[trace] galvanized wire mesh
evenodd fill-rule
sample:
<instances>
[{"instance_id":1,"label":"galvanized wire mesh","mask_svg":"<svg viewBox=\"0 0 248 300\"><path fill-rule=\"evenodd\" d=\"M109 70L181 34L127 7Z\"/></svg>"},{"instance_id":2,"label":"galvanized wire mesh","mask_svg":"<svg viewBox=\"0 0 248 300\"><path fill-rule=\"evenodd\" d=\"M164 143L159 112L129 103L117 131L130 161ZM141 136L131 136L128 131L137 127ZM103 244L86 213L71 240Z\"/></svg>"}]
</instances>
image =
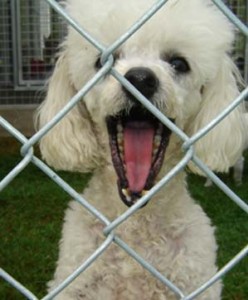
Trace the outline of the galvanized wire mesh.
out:
<instances>
[{"instance_id":1,"label":"galvanized wire mesh","mask_svg":"<svg viewBox=\"0 0 248 300\"><path fill-rule=\"evenodd\" d=\"M161 282L174 292L178 299L189 300L195 298L221 278L242 260L248 254L248 245L244 248L209 280L189 295L185 295L180 289L152 266L137 253L117 235L113 232L116 228L134 214L157 192L191 161L192 161L235 203L244 211L248 214L248 205L241 199L203 163L195 154L193 150L195 142L200 139L243 101L248 94L248 87L246 87L230 106L225 109L222 113L209 124L190 138L169 120L140 93L122 76L113 68L113 59L111 54L124 43L135 32L161 8L166 4L167 0L160 0L148 11L122 36L115 42L107 48L91 36L72 19L67 14L59 4L53 0L44 0L61 16L88 41L102 53L103 66L97 73L68 103L55 117L34 135L29 140L18 131L2 117L0 117L0 125L12 136L22 144L21 153L23 157L22 161L9 172L0 183L0 191L10 184L15 177L24 170L27 165L31 163L41 170L69 195L83 206L88 211L105 225L103 232L106 238L99 248L96 249L86 261L56 288L42 299L45 300L51 299L55 296L73 281L77 276L83 272L101 256L113 242L116 244L137 261L142 267L150 272L157 280ZM185 154L182 160L167 174L144 196L136 203L124 213L111 222L108 218L100 212L78 193L33 153L33 146L65 116L83 97L103 76L108 73L112 75L164 124L180 137L183 142L183 149ZM34 294L4 270L0 268L0 276L28 299L38 299ZM237 27L245 37L248 37L248 27L241 22L221 1L217 0L212 0Z\"/></svg>"}]
</instances>

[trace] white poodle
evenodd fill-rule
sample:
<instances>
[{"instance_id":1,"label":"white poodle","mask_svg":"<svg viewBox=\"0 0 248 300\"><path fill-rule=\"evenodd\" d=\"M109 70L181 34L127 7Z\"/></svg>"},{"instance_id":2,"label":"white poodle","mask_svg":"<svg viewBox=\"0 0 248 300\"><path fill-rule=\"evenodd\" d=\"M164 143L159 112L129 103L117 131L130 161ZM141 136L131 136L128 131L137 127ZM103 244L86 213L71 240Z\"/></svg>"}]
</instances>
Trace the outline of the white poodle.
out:
<instances>
[{"instance_id":1,"label":"white poodle","mask_svg":"<svg viewBox=\"0 0 248 300\"><path fill-rule=\"evenodd\" d=\"M242 154L235 163L233 167L233 175L234 183L238 186L242 184L243 182L243 175L245 164L245 158L243 154ZM248 150L248 113L247 111L244 115L244 124L246 132L245 139L244 147L243 151L244 151ZM210 178L207 178L207 179L204 185L205 187L209 187L213 185L213 183Z\"/></svg>"},{"instance_id":2,"label":"white poodle","mask_svg":"<svg viewBox=\"0 0 248 300\"><path fill-rule=\"evenodd\" d=\"M153 116L109 73L97 83L85 96L39 143L43 158L56 169L84 172L94 171L94 175L84 193L84 198L112 221L131 206L175 166L184 156L181 139ZM229 56L234 38L233 26L209 0L169 0L155 15L113 54L115 60L113 68L128 80L166 116L187 134L191 136L215 117L234 100L238 93L236 82L236 69ZM167 184L142 208L114 231L142 257L176 285L186 295L195 290L217 272L215 264L217 247L211 222L199 205L194 203L187 189L186 174L182 171ZM176 299L176 295L113 243L90 267L58 295L56 299L119 300L148 300ZM40 108L38 118L40 127L50 121L68 102L101 68L100 53L73 29L69 28L68 34L61 48L60 55L50 82L46 99ZM154 4L156 0L104 0L68 0L65 8L77 22L104 45L109 46ZM104 240L103 230L104 225L77 202L73 200L66 211L56 272L49 286L50 292L88 258ZM226 118L195 145L195 152L211 169L218 171L227 171L241 154L243 135L240 111L238 107ZM196 299L217 300L221 298L221 283L217 282ZM191 162L188 167L195 172L200 172Z\"/></svg>"}]
</instances>

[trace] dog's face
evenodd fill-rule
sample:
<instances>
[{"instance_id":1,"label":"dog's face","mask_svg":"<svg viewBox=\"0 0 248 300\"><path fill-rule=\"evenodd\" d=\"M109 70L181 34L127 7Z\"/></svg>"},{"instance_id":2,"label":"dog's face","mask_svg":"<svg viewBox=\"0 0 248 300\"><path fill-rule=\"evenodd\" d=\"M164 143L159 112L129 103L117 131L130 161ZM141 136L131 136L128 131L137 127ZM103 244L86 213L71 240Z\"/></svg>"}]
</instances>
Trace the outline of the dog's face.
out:
<instances>
[{"instance_id":1,"label":"dog's face","mask_svg":"<svg viewBox=\"0 0 248 300\"><path fill-rule=\"evenodd\" d=\"M233 41L233 31L231 26L220 12L209 1L189 0L169 0L163 8L136 33L113 53L114 61L114 69L133 85L153 104L166 116L188 134L192 134L208 122L210 117L215 117L238 92L232 72L233 67L227 55ZM113 163L118 177L118 185L121 197L127 205L131 205L147 191L152 187L160 170L172 132L167 128L149 112L114 77L108 74L88 92L83 101L93 123L92 127L97 126L108 132ZM145 11L155 1L110 1L101 8L102 4L100 0L92 1L96 6L83 5L84 1L69 0L68 12L85 28L95 37L104 44L109 45L128 29ZM100 55L93 46L86 41L71 28L65 43L65 54L68 76L68 80L75 91L80 90L101 68ZM207 152L204 145L199 145L199 152ZM227 96L223 95L223 84L228 89ZM216 155L215 161L210 163L215 167L219 160ZM220 163L222 169L229 168Z\"/></svg>"},{"instance_id":2,"label":"dog's face","mask_svg":"<svg viewBox=\"0 0 248 300\"><path fill-rule=\"evenodd\" d=\"M110 144L112 159L118 178L118 187L121 198L127 205L131 205L152 187L161 168L170 138L172 132L139 103L140 102L112 76L106 76L85 98L85 103L95 123L106 123ZM196 113L199 109L203 87L202 82L194 82L191 65L188 58L178 49L171 51L165 47L161 53L157 50L150 49L151 45L144 45L143 52L139 45L135 45L137 51L129 53L129 49L134 47L127 44L115 54L115 70L121 74L143 94L146 98L175 123L184 128L186 120ZM98 58L94 66L97 71L101 66Z\"/></svg>"},{"instance_id":3,"label":"dog's face","mask_svg":"<svg viewBox=\"0 0 248 300\"><path fill-rule=\"evenodd\" d=\"M199 1L171 0L154 17L112 54L115 60L114 67L120 74L126 77L129 81L133 81L131 70L134 69L137 77L143 77L145 68L149 78L144 80L143 85L154 85L150 80L156 82L156 88L152 91L140 91L169 118L176 118L179 126L184 127L187 119L191 118L199 109L205 85L216 77L224 56L229 49L233 38L233 33L229 24L219 12L209 8L209 1ZM132 5L127 1L122 10L119 6L121 3L105 5L105 11L98 14L96 9L95 14L91 20L87 22L81 17L77 6L72 6L71 13L90 33L105 45L109 45L117 39L151 6L154 1L144 1L136 0ZM116 114L124 109L128 109L134 104L130 101L126 101L129 96L118 81L112 76L106 76L84 99L88 109L97 121L101 118ZM101 68L100 55L95 48L88 43L72 29L67 40L68 50L70 72L73 83L78 91ZM130 5L133 12L127 12ZM82 15L88 13L82 8ZM138 75L138 68L142 74ZM74 0L70 3L79 2Z\"/></svg>"}]
</instances>

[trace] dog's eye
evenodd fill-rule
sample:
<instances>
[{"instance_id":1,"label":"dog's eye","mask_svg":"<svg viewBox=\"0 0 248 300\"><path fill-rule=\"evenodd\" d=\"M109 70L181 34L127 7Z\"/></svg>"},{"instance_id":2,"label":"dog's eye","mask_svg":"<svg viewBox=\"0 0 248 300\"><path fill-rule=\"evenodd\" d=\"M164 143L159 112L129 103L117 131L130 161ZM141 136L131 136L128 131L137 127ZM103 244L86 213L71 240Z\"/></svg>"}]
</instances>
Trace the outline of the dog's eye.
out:
<instances>
[{"instance_id":1,"label":"dog's eye","mask_svg":"<svg viewBox=\"0 0 248 300\"><path fill-rule=\"evenodd\" d=\"M101 60L101 56L99 55L96 60L94 66L96 70L102 69L100 68L102 67ZM115 62L118 58L119 60L120 54L119 52L118 52L114 53L113 54L114 60Z\"/></svg>"},{"instance_id":2,"label":"dog's eye","mask_svg":"<svg viewBox=\"0 0 248 300\"><path fill-rule=\"evenodd\" d=\"M169 61L170 65L173 67L176 72L181 73L186 73L190 71L190 67L187 61L182 57L172 57Z\"/></svg>"},{"instance_id":3,"label":"dog's eye","mask_svg":"<svg viewBox=\"0 0 248 300\"><path fill-rule=\"evenodd\" d=\"M94 66L96 70L99 70L102 66L101 61L101 57L99 56L95 62L95 65Z\"/></svg>"}]
</instances>

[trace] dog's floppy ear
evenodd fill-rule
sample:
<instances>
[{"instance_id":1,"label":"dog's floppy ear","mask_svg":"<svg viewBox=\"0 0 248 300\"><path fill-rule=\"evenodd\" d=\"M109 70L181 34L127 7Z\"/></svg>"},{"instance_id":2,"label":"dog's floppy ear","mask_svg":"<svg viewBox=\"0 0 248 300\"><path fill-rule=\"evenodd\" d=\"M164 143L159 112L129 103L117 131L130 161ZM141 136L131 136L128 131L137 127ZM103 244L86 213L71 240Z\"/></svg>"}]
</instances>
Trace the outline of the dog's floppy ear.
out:
<instances>
[{"instance_id":1,"label":"dog's floppy ear","mask_svg":"<svg viewBox=\"0 0 248 300\"><path fill-rule=\"evenodd\" d=\"M196 143L195 147L196 153L209 168L218 172L224 172L228 171L229 167L233 166L236 161L242 152L244 139L243 114L243 109L240 105L215 127ZM189 130L187 133L191 136L210 122L230 104L239 94L236 80L239 75L236 67L228 55L224 56L219 69L215 78L204 86L202 90L202 95L203 99L201 108L192 124L189 125ZM192 164L189 165L190 169L195 172L200 171Z\"/></svg>"},{"instance_id":2,"label":"dog's floppy ear","mask_svg":"<svg viewBox=\"0 0 248 300\"><path fill-rule=\"evenodd\" d=\"M82 102L76 106L54 127L40 140L40 149L43 157L47 163L56 169L73 171L88 172L98 165L99 158L98 145L96 137L94 133L93 126L88 113ZM67 103L76 92L70 80L66 53L64 50L61 54L57 62L52 76L49 82L47 95L45 100L41 105L37 112L36 121L37 119L37 127L41 128L53 118Z\"/></svg>"}]
</instances>

